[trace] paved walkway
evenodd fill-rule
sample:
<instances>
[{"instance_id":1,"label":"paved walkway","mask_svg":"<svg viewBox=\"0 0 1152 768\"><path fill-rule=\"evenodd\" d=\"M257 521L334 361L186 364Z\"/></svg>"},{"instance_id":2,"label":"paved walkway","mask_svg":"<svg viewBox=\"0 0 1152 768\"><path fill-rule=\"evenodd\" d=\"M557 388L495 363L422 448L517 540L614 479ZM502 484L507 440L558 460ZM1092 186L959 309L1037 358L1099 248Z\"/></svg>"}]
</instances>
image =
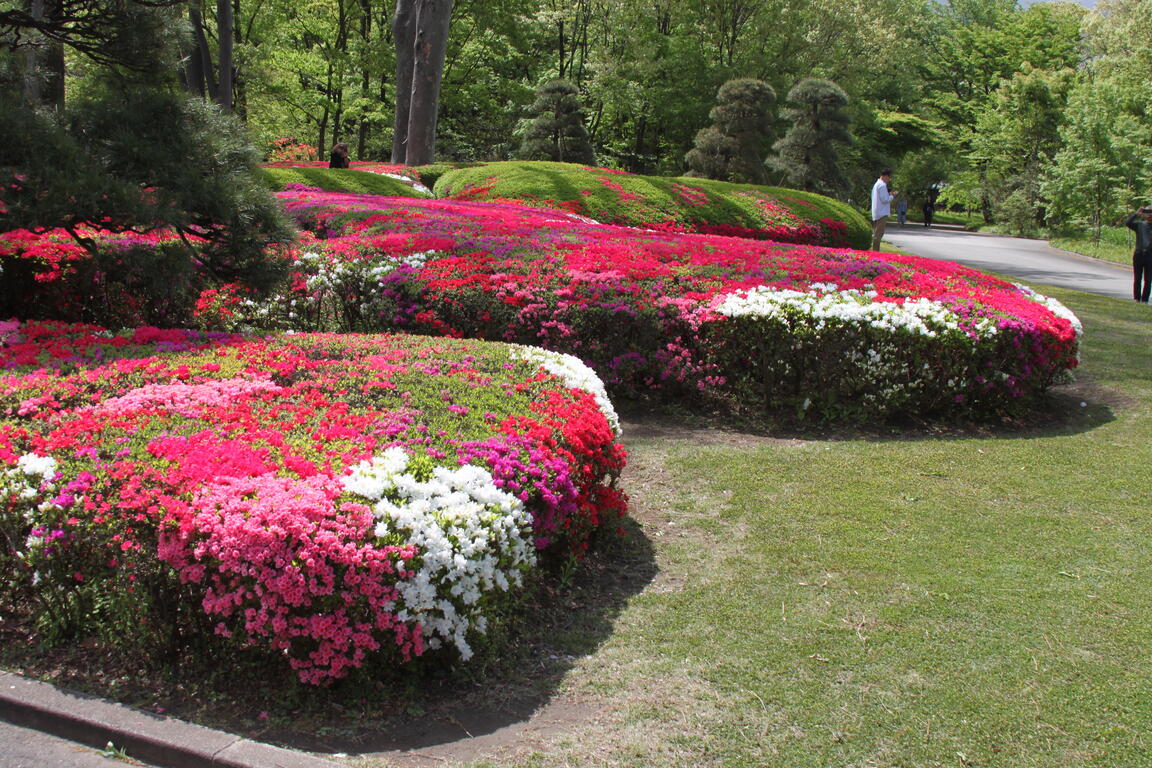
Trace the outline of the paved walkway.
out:
<instances>
[{"instance_id":1,"label":"paved walkway","mask_svg":"<svg viewBox=\"0 0 1152 768\"><path fill-rule=\"evenodd\" d=\"M1046 241L969 232L947 228L925 228L919 224L910 224L902 228L890 224L883 239L900 249L919 256L956 262L984 271L998 273L1031 283L1039 283L1131 300L1132 296L1131 268L1053 248Z\"/></svg>"},{"instance_id":2,"label":"paved walkway","mask_svg":"<svg viewBox=\"0 0 1152 768\"><path fill-rule=\"evenodd\" d=\"M0 721L0 768L117 768L124 768L145 766L145 763L118 761L114 762L103 755L102 751L27 728Z\"/></svg>"},{"instance_id":3,"label":"paved walkway","mask_svg":"<svg viewBox=\"0 0 1152 768\"><path fill-rule=\"evenodd\" d=\"M160 768L345 768L344 764L308 754L251 741L234 735L81 694L66 691L12 673L0 672L0 768L85 768L96 765L145 765ZM101 749L110 741L136 763L114 761L98 756Z\"/></svg>"}]
</instances>

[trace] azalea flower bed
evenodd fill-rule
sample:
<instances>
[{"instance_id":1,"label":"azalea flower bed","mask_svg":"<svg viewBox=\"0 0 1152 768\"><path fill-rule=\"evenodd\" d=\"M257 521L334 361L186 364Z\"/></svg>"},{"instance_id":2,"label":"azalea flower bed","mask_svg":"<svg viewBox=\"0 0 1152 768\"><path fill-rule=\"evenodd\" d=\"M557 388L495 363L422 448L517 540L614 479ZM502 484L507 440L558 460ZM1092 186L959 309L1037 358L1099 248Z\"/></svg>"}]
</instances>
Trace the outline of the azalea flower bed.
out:
<instances>
[{"instance_id":1,"label":"azalea flower bed","mask_svg":"<svg viewBox=\"0 0 1152 768\"><path fill-rule=\"evenodd\" d=\"M146 233L117 232L81 227L76 233L94 247L86 248L64 229L53 229L39 234L20 229L0 233L0 317L10 316L100 323L119 326L160 325L175 327L190 324L192 305L206 283L205 270L194 256L201 243L195 237L183 240L171 231L159 230Z\"/></svg>"},{"instance_id":2,"label":"azalea flower bed","mask_svg":"<svg viewBox=\"0 0 1152 768\"><path fill-rule=\"evenodd\" d=\"M872 421L899 414L987 416L1051 385L1077 364L1079 323L1062 305L1027 289L952 263L898 255L761 242L728 237L674 234L601 225L561 212L510 204L395 199L295 190L280 195L290 212L316 239L301 248L289 289L271 302L247 302L238 290L227 297L227 320L235 324L315 330L392 330L529 343L575 355L595 369L614 396L710 397L736 408Z\"/></svg>"},{"instance_id":3,"label":"azalea flower bed","mask_svg":"<svg viewBox=\"0 0 1152 768\"><path fill-rule=\"evenodd\" d=\"M116 334L91 326L10 322L0 325L0 560L4 612L31 605L47 632L154 638L214 633L220 642L271 650L308 683L325 684L374 659L402 662L436 649L462 659L540 563L578 558L599 531L612 528L627 507L615 484L625 458L614 413L596 376L575 358L531 348L474 341L387 336L300 334L269 338L148 329Z\"/></svg>"}]
</instances>

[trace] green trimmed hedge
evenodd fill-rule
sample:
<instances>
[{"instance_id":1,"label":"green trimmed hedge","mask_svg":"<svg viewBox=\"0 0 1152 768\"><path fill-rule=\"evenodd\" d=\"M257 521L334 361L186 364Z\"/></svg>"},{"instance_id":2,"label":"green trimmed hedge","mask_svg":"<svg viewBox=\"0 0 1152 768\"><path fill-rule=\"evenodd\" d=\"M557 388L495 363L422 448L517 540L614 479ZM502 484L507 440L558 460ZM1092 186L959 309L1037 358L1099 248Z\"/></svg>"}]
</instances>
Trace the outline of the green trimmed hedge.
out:
<instances>
[{"instance_id":1,"label":"green trimmed hedge","mask_svg":"<svg viewBox=\"0 0 1152 768\"><path fill-rule=\"evenodd\" d=\"M378 195L382 196L425 197L410 186L396 179L379 174L359 170L297 167L284 167L280 168L258 168L258 175L264 185L274 191L280 191L292 184L319 188L325 191Z\"/></svg>"},{"instance_id":2,"label":"green trimmed hedge","mask_svg":"<svg viewBox=\"0 0 1152 768\"><path fill-rule=\"evenodd\" d=\"M454 170L465 168L470 168L482 165L483 164L475 162L459 163L438 162L432 164L413 167L418 175L420 182L430 189L434 189L435 185L443 175Z\"/></svg>"},{"instance_id":3,"label":"green trimmed hedge","mask_svg":"<svg viewBox=\"0 0 1152 768\"><path fill-rule=\"evenodd\" d=\"M690 231L867 248L870 241L870 230L863 216L847 204L816 194L781 188L700 179L646 176L587 166L550 162L499 162L451 170L440 176L433 189L435 197L471 200L515 199L534 204L561 208L605 223L654 228L672 228ZM826 226L820 224L825 220L843 223L841 242L835 242ZM818 231L807 241L805 225L825 229L823 242Z\"/></svg>"}]
</instances>

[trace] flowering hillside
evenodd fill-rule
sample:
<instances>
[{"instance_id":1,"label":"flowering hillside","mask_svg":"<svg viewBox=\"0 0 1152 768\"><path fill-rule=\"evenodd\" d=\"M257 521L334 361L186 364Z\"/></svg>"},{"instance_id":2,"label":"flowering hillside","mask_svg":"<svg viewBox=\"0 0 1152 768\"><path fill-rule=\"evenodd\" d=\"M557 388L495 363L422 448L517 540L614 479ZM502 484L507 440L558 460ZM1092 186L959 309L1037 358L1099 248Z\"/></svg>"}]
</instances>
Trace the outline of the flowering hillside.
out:
<instances>
[{"instance_id":1,"label":"flowering hillside","mask_svg":"<svg viewBox=\"0 0 1152 768\"><path fill-rule=\"evenodd\" d=\"M316 239L300 249L290 287L273 302L245 302L239 292L215 292L201 309L217 321L306 330L395 330L529 343L576 355L593 367L615 395L706 396L723 399L736 409L762 408L834 418L881 419L898 413L987 415L1024 396L1044 390L1077 363L1079 330L1075 317L1055 301L960 265L907 256L754 241L730 237L674 234L600 225L559 211L508 204L386 198L296 190L280 194L287 208Z\"/></svg>"},{"instance_id":2,"label":"flowering hillside","mask_svg":"<svg viewBox=\"0 0 1152 768\"><path fill-rule=\"evenodd\" d=\"M817 194L787 189L693 178L673 178L639 175L615 170L552 162L499 162L448 171L438 178L434 188L438 198L481 201L521 201L533 206L557 208L604 223L670 231L726 235L779 242L863 248L870 243L870 229L862 216L848 205Z\"/></svg>"},{"instance_id":3,"label":"flowering hillside","mask_svg":"<svg viewBox=\"0 0 1152 768\"><path fill-rule=\"evenodd\" d=\"M576 359L535 349L472 341L382 336L287 335L274 339L143 329L121 336L90 326L7 322L0 326L0 603L5 613L32 609L50 634L98 633L154 640L213 632L224 642L268 648L289 664L305 682L324 683L343 676L373 655L401 661L444 646L466 659L502 600L541 559L579 557L598 530L615 522L626 508L614 485L624 461L614 412L595 376Z\"/></svg>"}]
</instances>

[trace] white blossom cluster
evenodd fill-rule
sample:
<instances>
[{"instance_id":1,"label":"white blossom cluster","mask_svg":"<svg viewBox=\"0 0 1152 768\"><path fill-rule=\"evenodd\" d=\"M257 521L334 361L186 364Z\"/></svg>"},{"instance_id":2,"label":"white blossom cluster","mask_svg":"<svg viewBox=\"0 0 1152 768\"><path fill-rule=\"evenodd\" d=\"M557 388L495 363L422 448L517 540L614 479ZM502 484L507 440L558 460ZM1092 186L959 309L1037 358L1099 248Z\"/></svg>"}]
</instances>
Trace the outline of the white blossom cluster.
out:
<instances>
[{"instance_id":1,"label":"white blossom cluster","mask_svg":"<svg viewBox=\"0 0 1152 768\"><path fill-rule=\"evenodd\" d=\"M249 327L262 328L277 327L277 320L284 320L290 326L306 318L303 313L310 309L312 314L341 314L337 303L347 296L359 295L364 299L359 307L360 311L370 313L381 308L372 306L380 285L386 276L402 265L418 268L441 253L433 251L419 252L397 256L383 256L367 260L350 261L326 259L322 254L310 251L300 254L300 264L307 276L306 287L312 298L307 299L285 296L282 301L255 301L247 298L241 302L239 311Z\"/></svg>"},{"instance_id":2,"label":"white blossom cluster","mask_svg":"<svg viewBox=\"0 0 1152 768\"><path fill-rule=\"evenodd\" d=\"M315 266L316 272L307 278L307 286L310 291L328 291L345 288L352 282L375 285L398 267L405 264L412 267L422 267L436 252L420 252L392 257L381 257L371 260L352 261L336 260L322 261L319 255L311 252L302 255L302 259Z\"/></svg>"},{"instance_id":3,"label":"white blossom cluster","mask_svg":"<svg viewBox=\"0 0 1152 768\"><path fill-rule=\"evenodd\" d=\"M488 593L521 585L521 572L537 562L531 534L531 518L520 500L498 488L488 470L472 465L433 468L431 479L421 480L408 471L410 458L403 448L393 447L371 460L357 464L343 480L345 490L374 501L373 511L377 519L376 537L387 540L398 534L417 549L415 577L396 583L403 604L397 614L399 619L419 621L429 646L437 649L444 641L455 645L465 660L473 654L466 637L469 630L486 631L486 618L482 613L481 599Z\"/></svg>"},{"instance_id":4,"label":"white blossom cluster","mask_svg":"<svg viewBox=\"0 0 1152 768\"><path fill-rule=\"evenodd\" d=\"M1060 301L1054 298L1043 295L1022 284L1014 283L1017 288L1028 298L1047 307L1053 314L1070 322L1075 331L1078 339L1083 336L1083 326L1078 317Z\"/></svg>"},{"instance_id":5,"label":"white blossom cluster","mask_svg":"<svg viewBox=\"0 0 1152 768\"><path fill-rule=\"evenodd\" d=\"M18 458L16 466L23 474L32 477L40 477L44 482L49 482L57 476L58 463L52 456L42 456L31 453L27 453Z\"/></svg>"},{"instance_id":6,"label":"white blossom cluster","mask_svg":"<svg viewBox=\"0 0 1152 768\"><path fill-rule=\"evenodd\" d=\"M409 186L414 190L429 197L433 196L432 191L420 181L411 179L407 176L401 174L381 173L379 175L398 180Z\"/></svg>"},{"instance_id":7,"label":"white blossom cluster","mask_svg":"<svg viewBox=\"0 0 1152 768\"><path fill-rule=\"evenodd\" d=\"M37 523L37 512L46 513L56 508L55 504L48 498L55 490L51 482L58 477L58 462L52 457L28 453L19 457L15 466L0 472L0 498L8 494L18 502L13 511L22 515L26 523L33 524ZM27 550L32 550L43 543L41 537L29 536L24 543ZM35 581L39 581L39 574L32 574ZM25 557L27 553L17 553Z\"/></svg>"},{"instance_id":8,"label":"white blossom cluster","mask_svg":"<svg viewBox=\"0 0 1152 768\"><path fill-rule=\"evenodd\" d=\"M727 295L717 307L719 313L728 317L786 318L797 313L814 321L813 326L818 331L830 320L887 331L902 331L932 337L944 332L955 332L961 329L962 318L946 305L923 298L908 300L901 304L873 301L878 294L874 291L842 290L831 284L815 283L808 292L761 286ZM965 323L965 330L973 332L982 338L996 335L999 331L994 318L976 318Z\"/></svg>"},{"instance_id":9,"label":"white blossom cluster","mask_svg":"<svg viewBox=\"0 0 1152 768\"><path fill-rule=\"evenodd\" d=\"M28 453L19 457L14 466L0 472L0 490L5 491L20 502L26 519L31 520L34 512L38 507L37 500L44 494L52 490L51 482L58 476L58 462L52 457ZM50 502L44 502L41 506Z\"/></svg>"},{"instance_id":10,"label":"white blossom cluster","mask_svg":"<svg viewBox=\"0 0 1152 768\"><path fill-rule=\"evenodd\" d=\"M617 437L621 435L619 419L609 398L602 381L594 371L577 357L536 347L521 345L511 345L514 359L529 361L537 364L553 375L562 379L568 387L584 390L592 395L600 409L604 414Z\"/></svg>"}]
</instances>

